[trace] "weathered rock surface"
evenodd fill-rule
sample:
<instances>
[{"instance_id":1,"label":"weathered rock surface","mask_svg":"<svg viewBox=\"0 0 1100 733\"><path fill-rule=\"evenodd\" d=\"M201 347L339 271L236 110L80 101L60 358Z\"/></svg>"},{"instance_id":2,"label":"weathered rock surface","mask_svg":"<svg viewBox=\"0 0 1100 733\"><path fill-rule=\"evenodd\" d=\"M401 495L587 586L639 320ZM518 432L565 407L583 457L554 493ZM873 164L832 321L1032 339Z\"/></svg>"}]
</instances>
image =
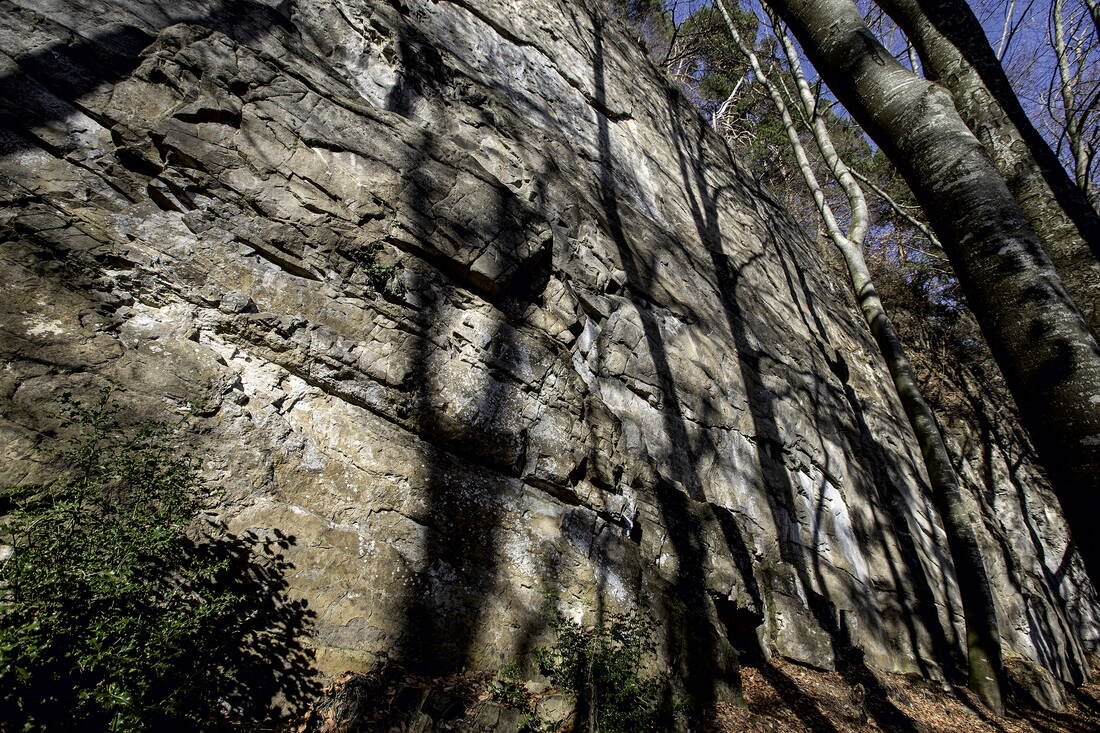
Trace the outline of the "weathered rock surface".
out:
<instances>
[{"instance_id":1,"label":"weathered rock surface","mask_svg":"<svg viewBox=\"0 0 1100 733\"><path fill-rule=\"evenodd\" d=\"M616 22L602 21L590 2L546 0L105 1L9 0L0 4L2 343L3 482L40 475L33 452L51 395L117 382L127 401L149 415L180 414L203 446L205 474L225 491L222 512L233 528L279 529L293 535L291 587L318 613L318 666L327 674L366 669L383 653L420 670L495 669L524 655L543 634L542 595L553 590L571 614L647 602L662 621L662 656L698 695L735 696L737 652L779 654L826 668L852 642L879 668L941 676L958 653L961 620L943 533L927 496L918 453L872 343L794 221L762 190ZM986 505L987 522L1009 528L998 563L1026 570L1027 584L1003 581L1007 651L1048 671L1050 680L1079 680L1099 634L1094 593L1066 550L1064 527L1053 502L1024 478Z\"/></svg>"}]
</instances>

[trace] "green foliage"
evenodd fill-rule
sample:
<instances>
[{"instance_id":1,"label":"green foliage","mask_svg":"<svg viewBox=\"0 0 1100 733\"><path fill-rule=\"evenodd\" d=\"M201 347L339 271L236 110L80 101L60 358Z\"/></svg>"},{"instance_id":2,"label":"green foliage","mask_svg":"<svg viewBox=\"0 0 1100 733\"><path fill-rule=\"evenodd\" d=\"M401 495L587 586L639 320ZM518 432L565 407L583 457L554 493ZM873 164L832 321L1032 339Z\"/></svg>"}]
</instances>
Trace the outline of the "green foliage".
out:
<instances>
[{"instance_id":1,"label":"green foliage","mask_svg":"<svg viewBox=\"0 0 1100 733\"><path fill-rule=\"evenodd\" d=\"M696 66L697 92L705 101L720 102L730 95L739 79L750 73L749 63L734 46L722 15L716 7L704 6L699 8L684 20L680 28L680 52L692 58ZM758 22L754 13L742 9L735 3L728 3L727 7L740 35L750 43L756 38L758 31Z\"/></svg>"},{"instance_id":2,"label":"green foliage","mask_svg":"<svg viewBox=\"0 0 1100 733\"><path fill-rule=\"evenodd\" d=\"M636 26L649 25L660 31L669 32L672 23L671 13L664 0L604 0L604 8L625 19L630 23Z\"/></svg>"},{"instance_id":3,"label":"green foliage","mask_svg":"<svg viewBox=\"0 0 1100 733\"><path fill-rule=\"evenodd\" d=\"M399 264L383 265L379 264L377 260L378 255L382 248L381 241L367 245L353 252L350 256L353 261L358 264L370 285L379 292L383 291L388 287L400 268ZM395 220L391 225L391 230L399 225Z\"/></svg>"},{"instance_id":4,"label":"green foliage","mask_svg":"<svg viewBox=\"0 0 1100 733\"><path fill-rule=\"evenodd\" d=\"M286 597L282 575L288 566L277 552L294 541L281 535L266 541L229 534L223 526L205 520L201 534L194 528L210 493L202 491L195 460L177 449L169 426L157 423L127 430L120 423L120 410L105 389L94 404L85 405L66 395L61 399L62 429L71 433L50 461L61 476L48 485L12 488L0 491L0 534L12 551L0 567L0 730L78 729L82 730L213 729L230 719L240 723L271 718L270 697L281 691L292 704L314 687L307 653L294 639L308 629L311 612Z\"/></svg>"},{"instance_id":5,"label":"green foliage","mask_svg":"<svg viewBox=\"0 0 1100 733\"><path fill-rule=\"evenodd\" d=\"M654 624L649 615L636 611L631 613L611 614L592 627L584 627L557 613L550 626L558 634L554 647L539 650L536 654L540 670L555 687L576 697L582 710L586 708L596 721L596 728L603 733L637 733L660 730L660 723L666 712L662 707L662 693L668 682L662 675L645 675L643 671L649 658L655 651Z\"/></svg>"},{"instance_id":6,"label":"green foliage","mask_svg":"<svg viewBox=\"0 0 1100 733\"><path fill-rule=\"evenodd\" d=\"M490 683L489 690L493 701L520 712L524 715L517 729L518 733L548 733L555 729L553 723L543 718L538 712L538 698L528 688L523 678L519 663L512 662L501 671L500 678Z\"/></svg>"},{"instance_id":7,"label":"green foliage","mask_svg":"<svg viewBox=\"0 0 1100 733\"><path fill-rule=\"evenodd\" d=\"M401 227L400 220L395 216L389 222L385 232L376 240L365 244L355 245L341 251L345 256L357 265L360 271L373 289L379 293L384 292L395 287L394 279L401 268L400 264L396 262L386 265L380 264L379 256L383 251L383 245L386 240L391 238Z\"/></svg>"},{"instance_id":8,"label":"green foliage","mask_svg":"<svg viewBox=\"0 0 1100 733\"><path fill-rule=\"evenodd\" d=\"M587 627L572 621L555 611L551 615L549 627L557 635L553 646L536 650L536 659L541 673L547 677L555 689L574 698L576 702L576 714L580 719L591 718L601 733L641 733L666 729L674 712L664 693L669 687L668 675L644 673L655 651L654 623L649 615L641 611L609 614L593 626ZM526 714L520 730L533 732L556 730L556 726L537 715L537 701L518 677L518 669L506 669L494 688L495 699Z\"/></svg>"}]
</instances>

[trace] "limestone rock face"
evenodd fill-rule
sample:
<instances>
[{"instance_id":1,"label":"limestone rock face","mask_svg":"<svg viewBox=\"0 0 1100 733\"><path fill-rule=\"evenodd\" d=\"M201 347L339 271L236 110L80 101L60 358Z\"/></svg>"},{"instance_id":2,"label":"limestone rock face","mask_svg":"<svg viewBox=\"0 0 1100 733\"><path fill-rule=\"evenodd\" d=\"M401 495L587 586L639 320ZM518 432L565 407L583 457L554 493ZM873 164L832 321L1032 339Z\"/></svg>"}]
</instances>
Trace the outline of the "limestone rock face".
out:
<instances>
[{"instance_id":1,"label":"limestone rock face","mask_svg":"<svg viewBox=\"0 0 1100 733\"><path fill-rule=\"evenodd\" d=\"M736 697L738 654L779 654L826 668L853 644L877 667L941 677L956 663L962 630L953 571L911 434L874 346L809 239L742 166L616 21L603 19L592 0L11 0L0 4L0 225L2 481L12 484L44 473L33 452L52 395L119 383L119 398L148 416L180 415L202 450L205 476L224 491L221 512L233 529L281 530L292 536L290 586L317 614L317 664L327 674L366 669L383 653L419 670L498 669L544 640L544 593L574 616L646 603L660 620L660 655L696 694ZM1038 528L995 547L1028 581L1003 580L1007 651L1063 680L1079 679L1098 638L1096 599L1068 552L1057 507L1022 483L1027 499L984 504L987 523Z\"/></svg>"}]
</instances>

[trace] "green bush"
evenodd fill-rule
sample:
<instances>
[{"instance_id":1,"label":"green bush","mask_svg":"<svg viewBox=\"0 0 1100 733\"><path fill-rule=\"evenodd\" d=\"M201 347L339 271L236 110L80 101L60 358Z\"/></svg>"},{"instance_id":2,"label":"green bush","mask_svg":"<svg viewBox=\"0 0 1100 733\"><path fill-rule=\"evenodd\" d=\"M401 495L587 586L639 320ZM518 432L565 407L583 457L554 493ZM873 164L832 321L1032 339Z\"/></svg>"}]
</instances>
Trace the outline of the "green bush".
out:
<instances>
[{"instance_id":1,"label":"green bush","mask_svg":"<svg viewBox=\"0 0 1100 733\"><path fill-rule=\"evenodd\" d=\"M676 708L665 693L669 688L668 675L644 673L655 651L655 626L651 616L641 611L609 614L591 627L584 627L555 611L550 614L549 628L557 635L554 645L535 652L539 668L556 690L575 699L575 717L582 723L581 728L588 729L587 720L601 733L644 733L668 729ZM514 670L503 674L494 691L495 700L525 713L520 731L551 731L560 727L553 722L542 719L537 713L537 703L517 679L518 675Z\"/></svg>"},{"instance_id":2,"label":"green bush","mask_svg":"<svg viewBox=\"0 0 1100 733\"><path fill-rule=\"evenodd\" d=\"M592 627L584 627L556 613L550 625L557 634L557 642L551 647L538 650L536 656L541 671L556 688L573 696L577 702L577 715L594 717L596 730L602 733L639 733L662 730L671 710L663 703L663 694L668 682L666 675L645 675L644 670L655 649L653 620L643 612L609 614Z\"/></svg>"},{"instance_id":3,"label":"green bush","mask_svg":"<svg viewBox=\"0 0 1100 733\"><path fill-rule=\"evenodd\" d=\"M383 250L383 242L388 238L392 237L401 226L400 221L395 217L389 224L388 232L382 239L362 245L356 246L348 250L344 250L344 254L359 267L366 280L377 293L391 292L400 287L395 281L396 275L401 269L401 265L395 262L389 265L381 265L378 261L378 256Z\"/></svg>"},{"instance_id":4,"label":"green bush","mask_svg":"<svg viewBox=\"0 0 1100 733\"><path fill-rule=\"evenodd\" d=\"M63 430L72 434L50 458L60 477L48 485L11 488L0 491L0 538L10 546L8 558L0 563L0 730L201 730L272 719L271 697L280 693L292 706L315 689L308 653L296 640L309 630L311 614L302 603L288 599L283 575L289 566L278 552L293 543L293 537L236 536L201 515L210 494L202 490L194 459L179 450L167 425L157 424L126 430L120 425L119 410L105 390L94 404L84 405L66 395L62 399Z\"/></svg>"},{"instance_id":5,"label":"green bush","mask_svg":"<svg viewBox=\"0 0 1100 733\"><path fill-rule=\"evenodd\" d=\"M498 679L489 683L489 690L492 700L503 706L519 711L523 715L516 733L546 733L555 729L551 722L542 718L538 711L538 697L529 690L525 681L521 678L522 674L518 663L513 662L502 670Z\"/></svg>"}]
</instances>

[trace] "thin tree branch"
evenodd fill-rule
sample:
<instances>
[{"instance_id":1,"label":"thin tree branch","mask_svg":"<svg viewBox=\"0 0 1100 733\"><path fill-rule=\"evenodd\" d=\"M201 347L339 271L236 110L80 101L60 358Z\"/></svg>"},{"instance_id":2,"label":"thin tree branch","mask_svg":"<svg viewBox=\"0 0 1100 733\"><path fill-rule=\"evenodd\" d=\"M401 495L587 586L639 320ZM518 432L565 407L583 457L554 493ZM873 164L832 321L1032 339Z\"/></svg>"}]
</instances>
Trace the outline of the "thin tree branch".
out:
<instances>
[{"instance_id":1,"label":"thin tree branch","mask_svg":"<svg viewBox=\"0 0 1100 733\"><path fill-rule=\"evenodd\" d=\"M897 202L882 189L857 170L852 169L850 173L866 185L881 198L899 215L920 231L925 238L936 247L942 246L932 231L924 224L904 210L903 206ZM907 247L940 261L946 261L945 257L920 250L912 247Z\"/></svg>"}]
</instances>

